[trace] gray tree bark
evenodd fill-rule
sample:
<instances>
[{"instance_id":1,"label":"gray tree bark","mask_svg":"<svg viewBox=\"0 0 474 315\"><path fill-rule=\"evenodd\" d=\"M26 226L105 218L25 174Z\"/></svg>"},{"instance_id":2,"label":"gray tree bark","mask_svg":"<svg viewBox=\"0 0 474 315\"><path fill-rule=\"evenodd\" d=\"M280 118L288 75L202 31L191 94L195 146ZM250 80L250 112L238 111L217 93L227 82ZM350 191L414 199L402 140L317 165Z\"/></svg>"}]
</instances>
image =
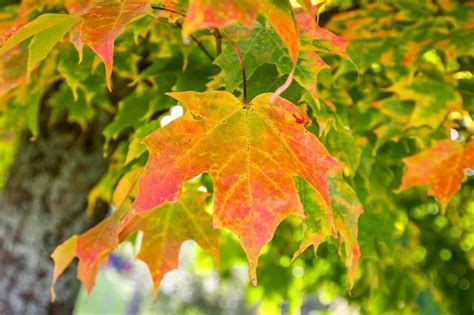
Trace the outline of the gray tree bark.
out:
<instances>
[{"instance_id":1,"label":"gray tree bark","mask_svg":"<svg viewBox=\"0 0 474 315\"><path fill-rule=\"evenodd\" d=\"M104 122L97 121L85 133L77 126L61 122L47 129L47 117L42 117L40 137L34 142L30 141L28 134L23 135L4 191L0 193L0 315L19 314L33 315L52 314L71 314L80 283L75 279L75 268L69 268L56 285L57 299L55 303L50 302L50 289L53 265L50 256L55 247L74 234L83 232L100 218L88 218L85 211L88 193L106 168L106 162L102 156L102 133ZM102 205L98 212L104 215L108 206Z\"/></svg>"}]
</instances>

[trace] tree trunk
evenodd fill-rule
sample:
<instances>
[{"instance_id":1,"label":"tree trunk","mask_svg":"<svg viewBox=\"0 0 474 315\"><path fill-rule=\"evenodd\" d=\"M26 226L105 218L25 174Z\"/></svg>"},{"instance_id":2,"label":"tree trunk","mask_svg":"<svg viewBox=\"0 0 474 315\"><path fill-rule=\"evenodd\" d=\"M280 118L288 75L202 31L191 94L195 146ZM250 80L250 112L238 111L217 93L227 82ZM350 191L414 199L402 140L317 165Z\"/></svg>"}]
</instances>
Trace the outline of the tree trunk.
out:
<instances>
[{"instance_id":1,"label":"tree trunk","mask_svg":"<svg viewBox=\"0 0 474 315\"><path fill-rule=\"evenodd\" d=\"M22 136L16 158L9 175L5 189L0 195L0 314L4 315L15 314L39 315L44 314L71 314L80 283L75 278L75 268L70 268L59 281L56 288L57 300L54 304L50 302L50 287L53 267L50 255L56 246L66 240L73 234L84 232L95 220L87 217L85 212L88 192L106 169L106 162L102 157L102 138L101 133L104 122L95 122L88 131L81 131L78 126L62 122L46 129L48 118L42 117L40 137L33 143L26 133ZM102 205L98 212L104 214L107 210L107 205Z\"/></svg>"}]
</instances>

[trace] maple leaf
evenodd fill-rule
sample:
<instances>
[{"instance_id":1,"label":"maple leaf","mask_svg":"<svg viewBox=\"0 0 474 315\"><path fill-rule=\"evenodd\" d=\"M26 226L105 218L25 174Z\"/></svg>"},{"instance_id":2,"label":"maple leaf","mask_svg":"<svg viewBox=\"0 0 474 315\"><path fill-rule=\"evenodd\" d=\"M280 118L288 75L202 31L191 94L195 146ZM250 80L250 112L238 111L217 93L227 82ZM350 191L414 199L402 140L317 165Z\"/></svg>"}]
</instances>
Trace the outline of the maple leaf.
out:
<instances>
[{"instance_id":1,"label":"maple leaf","mask_svg":"<svg viewBox=\"0 0 474 315\"><path fill-rule=\"evenodd\" d=\"M324 2L309 9L307 1L303 1L309 13L303 12L298 14L295 18L300 31L301 37L300 44L301 48L300 57L298 61L295 73L295 79L308 91L319 107L320 105L317 89L317 79L320 72L330 66L318 55L321 51L339 55L352 63L357 68L356 66L346 51L347 45L347 41L343 38L319 26L315 17L320 7Z\"/></svg>"},{"instance_id":2,"label":"maple leaf","mask_svg":"<svg viewBox=\"0 0 474 315\"><path fill-rule=\"evenodd\" d=\"M280 65L280 72L289 73L293 67L287 53L280 44L281 42L274 31L261 25L260 23L256 23L252 29L248 29L239 25L231 26L224 30L224 35L231 37L238 47L241 52L245 66L247 78L251 78L258 67L265 63L274 63ZM227 91L232 92L241 84L243 80L239 67L235 67L239 62L232 45L226 45L221 54L216 58L215 63L224 71L224 79ZM283 70L280 63L286 63Z\"/></svg>"},{"instance_id":3,"label":"maple leaf","mask_svg":"<svg viewBox=\"0 0 474 315\"><path fill-rule=\"evenodd\" d=\"M116 1L96 0L98 1L88 2L84 1L79 4L71 1L68 8L71 13L82 18L81 24L75 30L71 32L72 41L82 56L82 50L84 45L88 45L101 59L105 63L107 87L111 90L111 78L113 62L113 51L115 39L124 31L127 24L137 17L150 10L149 0L132 0Z\"/></svg>"},{"instance_id":4,"label":"maple leaf","mask_svg":"<svg viewBox=\"0 0 474 315\"><path fill-rule=\"evenodd\" d=\"M2 42L0 49L0 54L2 57L2 63L0 63L0 93L11 89L24 82L32 71L49 53L58 42L62 40L68 31L81 20L78 17L65 14L44 14L29 22L28 19L33 12L47 8L59 7L63 5L63 1L50 0L46 1L28 0L22 1L16 19L6 22L0 22L0 38ZM28 45L24 42L31 37L31 40Z\"/></svg>"},{"instance_id":5,"label":"maple leaf","mask_svg":"<svg viewBox=\"0 0 474 315\"><path fill-rule=\"evenodd\" d=\"M363 213L363 209L353 189L340 177L328 177L333 212L334 216L335 226L345 244L346 254L346 263L349 270L349 282L351 286L353 285L356 268L360 254L359 246L357 238L358 232L358 217ZM299 248L295 253L293 259L302 254L309 246L313 246L314 252L316 256L317 249L321 242L331 235L337 237L336 231L332 228L328 218L329 211L326 204L321 201L321 196L315 192L312 187L302 180L298 180L298 189L303 206L308 218L305 222L304 236Z\"/></svg>"},{"instance_id":6,"label":"maple leaf","mask_svg":"<svg viewBox=\"0 0 474 315\"><path fill-rule=\"evenodd\" d=\"M311 15L304 12L299 14L295 17L297 24L302 35L308 39L319 41L327 41L329 45L329 50L333 53L338 54L349 60L351 60L346 50L347 48L347 42L344 38L337 35L319 26Z\"/></svg>"},{"instance_id":7,"label":"maple leaf","mask_svg":"<svg viewBox=\"0 0 474 315\"><path fill-rule=\"evenodd\" d=\"M224 30L224 34L234 40L242 53L247 75L250 79L258 67L265 63L275 64L280 74L289 74L294 72L294 79L309 92L319 106L319 100L317 90L317 79L320 71L330 68L319 54L320 51L333 53L341 56L352 62L346 51L347 42L342 38L318 26L308 13L303 12L295 16L300 30L300 49L296 64L294 64L288 51L283 48L280 40L274 30L265 27L256 22L251 30L241 26L231 26ZM214 62L223 69L226 89L231 92L242 83L242 77L239 69L235 65L239 62L230 44L223 51Z\"/></svg>"},{"instance_id":8,"label":"maple leaf","mask_svg":"<svg viewBox=\"0 0 474 315\"><path fill-rule=\"evenodd\" d=\"M52 301L55 297L54 284L67 267L73 260L76 256L79 260L78 273L78 277L87 291L90 292L94 285L99 266L104 262L108 255L118 244L118 238L114 228L119 226L122 217L124 213L122 208L122 211L117 211L112 215L88 231L80 235L74 235L56 248L51 256L54 262L53 278L52 280L51 291Z\"/></svg>"},{"instance_id":9,"label":"maple leaf","mask_svg":"<svg viewBox=\"0 0 474 315\"><path fill-rule=\"evenodd\" d=\"M244 104L230 93L218 91L204 93L192 92L169 93L188 110L183 116L145 138L144 142L150 153L145 169L138 182L138 195L132 206L138 214L144 213L165 202L177 200L184 182L204 172L208 172L214 181L214 227L229 229L239 236L250 265L251 282L256 283L256 267L261 249L271 239L276 228L281 221L290 215L305 216L299 200L293 177L300 176L309 182L322 197L323 201L330 205L329 191L326 179L327 173L338 165L317 138L305 129L305 124L310 122L309 117L292 103L278 96L273 105L268 104L272 94L262 94L256 97L248 104ZM329 221L332 225L332 218L329 212Z\"/></svg>"},{"instance_id":10,"label":"maple leaf","mask_svg":"<svg viewBox=\"0 0 474 315\"><path fill-rule=\"evenodd\" d=\"M232 37L242 53L247 75L249 79L261 65L265 63L276 64L279 74L289 74L293 71L294 66L288 53L283 47L280 40L275 32L271 29L264 27L257 22L252 30L237 26L230 27L223 33ZM301 48L294 72L294 79L309 92L313 98L317 99L317 91L316 86L318 73L324 69L329 67L320 56L316 53L316 48L308 40L301 41ZM230 45L225 47L221 55L214 62L224 70L224 78L227 91L234 91L242 82L242 77L239 68L235 66L238 64L238 58Z\"/></svg>"},{"instance_id":11,"label":"maple leaf","mask_svg":"<svg viewBox=\"0 0 474 315\"><path fill-rule=\"evenodd\" d=\"M453 196L460 188L464 175L465 169L469 168L474 169L474 141L471 140L465 147L460 143L449 140L439 140L434 142L434 145L428 150L404 159L405 164L407 169L402 181L400 189L404 190L416 185L427 185L430 187L428 194L437 198L441 204L443 212Z\"/></svg>"},{"instance_id":12,"label":"maple leaf","mask_svg":"<svg viewBox=\"0 0 474 315\"><path fill-rule=\"evenodd\" d=\"M54 285L58 279L61 275L66 269L73 260L75 256L75 251L77 244L77 235L75 235L70 238L57 247L51 255L52 260L53 258L54 264L53 275L51 289L51 296L53 302L55 297Z\"/></svg>"},{"instance_id":13,"label":"maple leaf","mask_svg":"<svg viewBox=\"0 0 474 315\"><path fill-rule=\"evenodd\" d=\"M0 49L0 56L28 38L33 37L28 47L29 50L27 68L27 73L28 75L40 61L46 58L48 54L52 49L66 34L73 26L79 22L79 18L65 14L45 14L40 16L36 19L24 25L13 33Z\"/></svg>"},{"instance_id":14,"label":"maple leaf","mask_svg":"<svg viewBox=\"0 0 474 315\"><path fill-rule=\"evenodd\" d=\"M297 1L306 12L311 15L312 20L316 22L317 20L317 16L319 12L320 9L325 5L326 1L327 0L324 0L320 2L317 4L313 5L312 0L297 0Z\"/></svg>"},{"instance_id":15,"label":"maple leaf","mask_svg":"<svg viewBox=\"0 0 474 315\"><path fill-rule=\"evenodd\" d=\"M73 236L55 249L51 256L55 264L51 289L52 298L55 298L54 284L75 257L79 259L78 276L87 292L91 292L100 266L108 260L108 256L119 244L137 231L142 231L144 234L137 258L145 262L150 270L155 289L155 299L158 293L159 285L164 274L178 266L179 251L182 243L187 240L193 239L205 250L212 254L216 261L219 262L219 251L218 232L211 228L211 216L206 212L203 205L208 194L194 190L186 190L177 202L166 204L144 215L130 216L125 207L120 208L105 220L83 234ZM123 222L129 223L123 226Z\"/></svg>"},{"instance_id":16,"label":"maple leaf","mask_svg":"<svg viewBox=\"0 0 474 315\"><path fill-rule=\"evenodd\" d=\"M142 231L144 234L139 252L137 258L146 263L150 271L154 286L154 296L156 301L158 293L159 285L164 275L178 266L179 251L182 243L187 240L191 239L195 241L206 251L212 255L217 263L219 262L219 235L218 231L212 229L212 217L204 209L204 201L208 194L197 191L188 191L183 193L180 199L175 203L165 205L159 209L141 216L134 217L129 223L123 232L121 238L124 235L131 235L137 231Z\"/></svg>"},{"instance_id":17,"label":"maple leaf","mask_svg":"<svg viewBox=\"0 0 474 315\"><path fill-rule=\"evenodd\" d=\"M183 35L187 36L200 29L211 27L222 28L236 22L241 23L247 27L252 27L258 13L262 14L270 23L288 48L291 59L294 64L297 60L299 47L299 38L297 26L294 19L291 6L288 1L282 1L262 0L258 1L246 0L225 0L221 1L199 0L191 0L183 26Z\"/></svg>"},{"instance_id":18,"label":"maple leaf","mask_svg":"<svg viewBox=\"0 0 474 315\"><path fill-rule=\"evenodd\" d=\"M95 278L100 266L107 260L108 254L118 246L119 242L118 235L122 228L122 220L126 213L126 208L120 208L107 218L100 223L81 235L77 236L77 242L75 250L75 256L79 259L78 270L78 277L87 291L90 293L95 283Z\"/></svg>"}]
</instances>

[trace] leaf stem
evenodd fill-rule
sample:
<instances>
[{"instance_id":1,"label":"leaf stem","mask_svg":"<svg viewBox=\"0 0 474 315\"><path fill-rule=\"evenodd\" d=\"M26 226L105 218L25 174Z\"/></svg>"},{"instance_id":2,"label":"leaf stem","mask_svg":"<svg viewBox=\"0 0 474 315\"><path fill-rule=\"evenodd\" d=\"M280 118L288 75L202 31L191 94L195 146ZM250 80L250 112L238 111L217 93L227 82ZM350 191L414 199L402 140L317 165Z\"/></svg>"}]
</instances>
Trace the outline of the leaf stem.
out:
<instances>
[{"instance_id":1,"label":"leaf stem","mask_svg":"<svg viewBox=\"0 0 474 315\"><path fill-rule=\"evenodd\" d=\"M224 38L230 43L234 50L236 54L239 61L242 73L243 85L243 101L244 107L248 107L247 96L247 85L245 65L240 51L238 47L232 39L228 37Z\"/></svg>"}]
</instances>

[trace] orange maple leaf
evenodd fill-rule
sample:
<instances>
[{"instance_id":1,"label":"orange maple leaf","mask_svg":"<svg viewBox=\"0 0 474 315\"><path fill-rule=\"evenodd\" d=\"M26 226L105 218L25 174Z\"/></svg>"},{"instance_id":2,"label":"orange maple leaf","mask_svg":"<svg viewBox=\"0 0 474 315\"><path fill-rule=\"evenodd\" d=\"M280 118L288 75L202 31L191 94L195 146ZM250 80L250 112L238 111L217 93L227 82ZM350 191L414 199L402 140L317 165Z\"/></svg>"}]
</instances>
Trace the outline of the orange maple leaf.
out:
<instances>
[{"instance_id":1,"label":"orange maple leaf","mask_svg":"<svg viewBox=\"0 0 474 315\"><path fill-rule=\"evenodd\" d=\"M125 226L121 225L127 213L126 208L121 208L99 224L81 235L75 235L57 247L51 256L55 264L54 268L51 294L53 301L55 296L54 285L56 281L76 256L79 261L77 275L87 292L92 292L99 267L107 261L110 253L117 247L120 242L125 240L136 232L143 231L143 238L137 258L146 263L150 271L154 285L155 300L157 296L159 285L165 273L177 268L180 248L183 242L191 239L196 241L201 247L212 255L218 264L219 258L219 245L218 232L211 227L211 216L204 210L204 204L207 194L194 190L186 190L176 203L167 204L144 215L134 216Z\"/></svg>"},{"instance_id":2,"label":"orange maple leaf","mask_svg":"<svg viewBox=\"0 0 474 315\"><path fill-rule=\"evenodd\" d=\"M248 0L224 0L220 1L200 0L191 0L187 12L183 27L183 35L187 36L196 31L205 28L214 27L221 28L237 22L241 23L248 27L252 27L258 13L262 14L270 23L288 48L292 62L295 63L298 57L299 45L299 35L296 23L289 2L283 1L276 2L269 0L262 0L258 1Z\"/></svg>"},{"instance_id":3,"label":"orange maple leaf","mask_svg":"<svg viewBox=\"0 0 474 315\"><path fill-rule=\"evenodd\" d=\"M407 169L402 181L400 189L406 189L416 185L427 185L430 187L428 194L437 198L442 206L443 211L453 196L460 188L464 175L465 169L469 168L474 169L474 141L471 140L465 147L460 143L448 140L437 140L429 150L425 151L404 159Z\"/></svg>"},{"instance_id":4,"label":"orange maple leaf","mask_svg":"<svg viewBox=\"0 0 474 315\"><path fill-rule=\"evenodd\" d=\"M178 200L184 182L204 172L208 172L214 181L214 227L230 229L239 237L250 264L250 275L252 282L256 284L256 268L260 252L263 246L270 241L278 224L289 215L305 216L295 185L294 176L301 176L310 183L326 204L331 205L327 180L327 173L339 166L316 137L304 128L310 121L309 117L291 102L279 97L270 105L271 94L261 94L245 105L230 93L217 91L203 93L192 92L169 93L187 109L185 115L147 137L144 142L150 152L149 159L138 182L138 195L132 207L139 214L145 213L151 209L166 202ZM328 205L329 223L333 227L332 214Z\"/></svg>"},{"instance_id":5,"label":"orange maple leaf","mask_svg":"<svg viewBox=\"0 0 474 315\"><path fill-rule=\"evenodd\" d=\"M154 297L156 301L158 293L159 285L164 275L168 272L177 268L180 248L182 243L189 239L196 241L201 247L213 256L217 264L219 263L219 234L217 230L212 229L212 217L204 209L204 201L208 194L198 191L190 191L184 193L180 199L174 204L167 204L158 210L144 215L133 218L121 234L122 238L137 231L142 231L144 235L137 258L143 261L147 264L150 271L154 286Z\"/></svg>"},{"instance_id":6,"label":"orange maple leaf","mask_svg":"<svg viewBox=\"0 0 474 315\"><path fill-rule=\"evenodd\" d=\"M315 21L313 17L305 12L303 12L295 16L298 27L301 33L307 37L315 40L328 41L332 52L340 55L347 59L351 60L346 50L348 45L347 41L343 38L319 26Z\"/></svg>"},{"instance_id":7,"label":"orange maple leaf","mask_svg":"<svg viewBox=\"0 0 474 315\"><path fill-rule=\"evenodd\" d=\"M71 14L82 17L82 21L71 33L71 40L78 50L81 56L84 45L88 45L101 59L105 63L107 87L111 90L111 78L113 62L113 51L115 39L124 31L127 24L135 18L150 10L149 0L135 0L113 1L95 0L97 1L67 1L66 6Z\"/></svg>"}]
</instances>

